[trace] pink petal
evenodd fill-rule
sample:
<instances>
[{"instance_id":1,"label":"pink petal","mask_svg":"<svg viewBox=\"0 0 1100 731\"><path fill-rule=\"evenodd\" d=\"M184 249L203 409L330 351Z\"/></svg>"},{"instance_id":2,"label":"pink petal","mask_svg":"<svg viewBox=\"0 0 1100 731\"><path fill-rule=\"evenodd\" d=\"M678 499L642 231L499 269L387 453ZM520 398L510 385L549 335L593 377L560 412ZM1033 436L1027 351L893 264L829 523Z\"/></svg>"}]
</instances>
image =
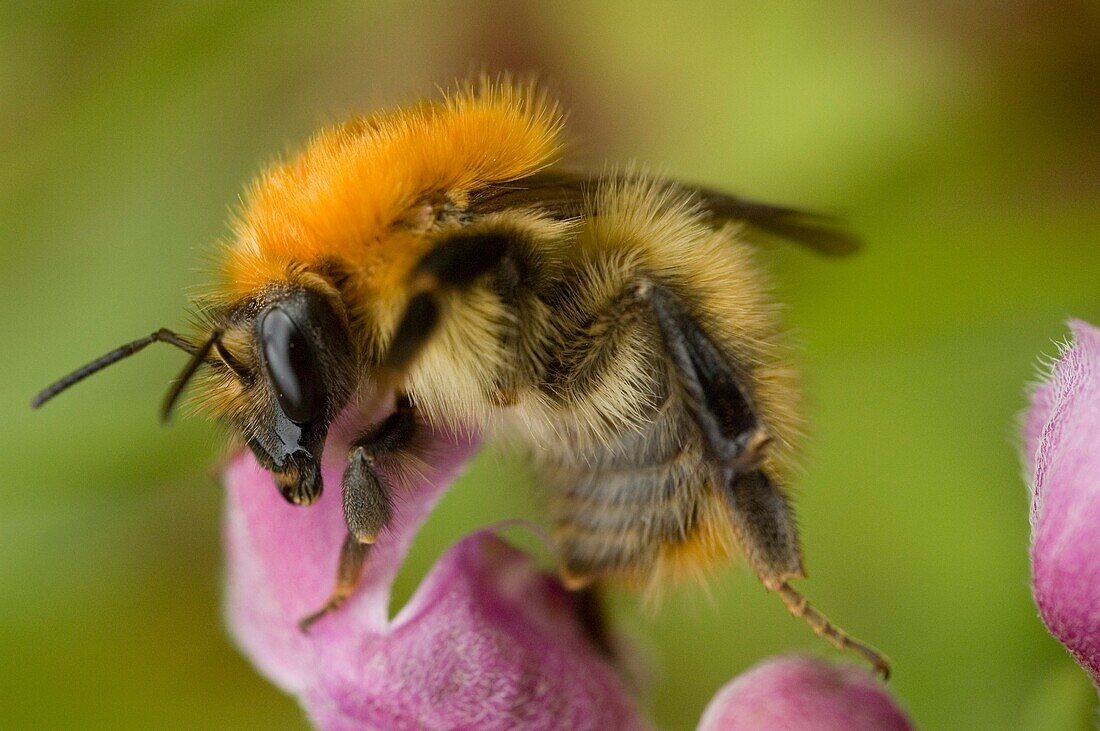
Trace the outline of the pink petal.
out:
<instances>
[{"instance_id":1,"label":"pink petal","mask_svg":"<svg viewBox=\"0 0 1100 731\"><path fill-rule=\"evenodd\" d=\"M1033 467L1032 494L1032 582L1034 596L1045 625L1100 685L1100 330L1079 320L1069 322L1076 341L1064 350L1048 381L1035 390L1024 428L1029 466Z\"/></svg>"},{"instance_id":2,"label":"pink petal","mask_svg":"<svg viewBox=\"0 0 1100 731\"><path fill-rule=\"evenodd\" d=\"M615 670L597 651L578 623L574 598L551 576L538 570L529 558L486 531L465 538L442 557L385 635L348 637L354 648L331 646L336 658L326 654L318 665L319 677L304 701L313 721L323 729L416 729L636 729L645 727Z\"/></svg>"},{"instance_id":3,"label":"pink petal","mask_svg":"<svg viewBox=\"0 0 1100 731\"><path fill-rule=\"evenodd\" d=\"M898 731L913 728L907 718L879 681L867 671L855 665L831 664L805 657L781 657L765 661L739 676L722 688L706 708L697 731L741 731L813 729L817 731Z\"/></svg>"},{"instance_id":4,"label":"pink petal","mask_svg":"<svg viewBox=\"0 0 1100 731\"><path fill-rule=\"evenodd\" d=\"M396 524L378 538L361 589L345 607L317 622L307 636L298 631L297 620L323 603L332 587L337 554L345 531L339 495L340 464L324 467L325 495L307 509L286 504L251 455L235 458L227 473L228 616L230 628L245 654L277 685L298 696L314 724L323 729L402 728L493 729L637 729L646 727L614 669L584 633L574 597L524 555L486 531L462 539L442 556L406 606L390 622L387 613L391 584L416 530L475 446L474 441L437 433L433 477L402 488Z\"/></svg>"},{"instance_id":5,"label":"pink petal","mask_svg":"<svg viewBox=\"0 0 1100 731\"><path fill-rule=\"evenodd\" d=\"M317 502L307 507L288 505L276 490L271 475L259 466L251 454L241 454L231 462L226 474L227 496L225 538L228 559L227 594L228 624L237 642L262 673L287 692L301 693L309 681L312 654L320 640L339 638L352 630L380 632L386 628L391 585L418 528L478 445L474 439L443 433L433 435L432 475L418 484L395 486L396 519L375 545L359 591L341 610L319 620L306 636L299 631L297 621L324 604L333 587L337 559L345 530L340 493L343 463L326 463L323 468L325 491Z\"/></svg>"}]
</instances>

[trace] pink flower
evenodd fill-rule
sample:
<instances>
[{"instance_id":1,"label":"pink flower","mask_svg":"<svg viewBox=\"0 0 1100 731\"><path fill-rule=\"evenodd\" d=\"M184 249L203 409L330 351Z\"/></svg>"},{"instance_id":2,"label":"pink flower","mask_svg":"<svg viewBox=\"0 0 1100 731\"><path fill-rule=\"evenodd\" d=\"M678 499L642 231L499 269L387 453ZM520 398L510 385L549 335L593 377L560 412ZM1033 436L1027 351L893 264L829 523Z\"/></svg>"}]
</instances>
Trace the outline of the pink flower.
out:
<instances>
[{"instance_id":1,"label":"pink flower","mask_svg":"<svg viewBox=\"0 0 1100 731\"><path fill-rule=\"evenodd\" d=\"M338 489L330 489L308 509L287 505L251 455L238 456L228 467L227 484L228 619L232 634L260 672L281 688L298 697L311 721L322 729L640 729L649 727L609 659L595 646L580 619L578 602L554 577L538 569L529 558L486 530L460 540L440 558L409 602L392 619L387 615L391 584L416 530L477 445L471 440L437 433L432 475L397 488L398 508L395 524L374 545L360 589L344 607L318 621L306 635L299 630L297 620L324 604L332 587L336 559L345 530ZM797 727L805 718L843 720L845 731L908 728L904 718L871 674L859 667L838 668L808 659L783 659L768 662L730 684L708 708L702 728L744 728L761 718L779 728ZM340 465L324 467L325 484L338 487Z\"/></svg>"},{"instance_id":2,"label":"pink flower","mask_svg":"<svg viewBox=\"0 0 1100 731\"><path fill-rule=\"evenodd\" d=\"M397 519L373 547L359 592L341 609L321 619L304 635L296 622L323 604L331 591L337 556L345 531L338 486L308 508L287 505L251 455L236 457L227 473L228 618L231 631L254 665L277 686L299 697L312 722L323 729L418 728L460 729L645 728L620 679L583 632L573 597L522 554L489 532L474 533L453 546L436 564L407 605L389 619L390 587L418 527L476 446L473 441L440 434L431 478L397 488ZM340 465L324 468L325 485L340 486Z\"/></svg>"},{"instance_id":3,"label":"pink flower","mask_svg":"<svg viewBox=\"0 0 1100 731\"><path fill-rule=\"evenodd\" d=\"M1034 474L1031 483L1031 557L1033 593L1043 620L1050 632L1062 643L1100 686L1100 329L1076 320L1069 322L1075 341L1064 349L1048 380L1035 389L1024 425L1027 468Z\"/></svg>"},{"instance_id":4,"label":"pink flower","mask_svg":"<svg viewBox=\"0 0 1100 731\"><path fill-rule=\"evenodd\" d=\"M761 729L813 729L817 731L904 731L912 728L905 715L886 692L878 679L857 665L833 665L805 657L786 657L766 660L733 680L722 688L707 707L698 727L699 731L757 731Z\"/></svg>"}]
</instances>

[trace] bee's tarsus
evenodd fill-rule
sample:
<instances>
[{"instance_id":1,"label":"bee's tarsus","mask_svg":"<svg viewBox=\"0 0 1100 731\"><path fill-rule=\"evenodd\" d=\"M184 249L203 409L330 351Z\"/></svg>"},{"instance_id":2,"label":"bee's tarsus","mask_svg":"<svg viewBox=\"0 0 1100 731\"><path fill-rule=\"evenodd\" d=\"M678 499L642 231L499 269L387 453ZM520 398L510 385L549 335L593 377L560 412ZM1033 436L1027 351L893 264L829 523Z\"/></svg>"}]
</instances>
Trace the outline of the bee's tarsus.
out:
<instances>
[{"instance_id":1,"label":"bee's tarsus","mask_svg":"<svg viewBox=\"0 0 1100 731\"><path fill-rule=\"evenodd\" d=\"M320 609L299 620L298 627L304 633L308 633L311 627L320 619L343 606L352 595L357 587L361 577L365 561L370 551L370 544L363 543L348 533L342 544L338 563L336 584L329 598Z\"/></svg>"},{"instance_id":2,"label":"bee's tarsus","mask_svg":"<svg viewBox=\"0 0 1100 731\"><path fill-rule=\"evenodd\" d=\"M592 644L605 656L613 660L617 660L614 640L608 628L606 615L598 588L591 586L574 591L572 596L576 617Z\"/></svg>"},{"instance_id":3,"label":"bee's tarsus","mask_svg":"<svg viewBox=\"0 0 1100 731\"><path fill-rule=\"evenodd\" d=\"M732 364L669 288L656 284L643 291L659 325L668 355L675 365L678 382L707 446L710 459L722 474L734 529L748 558L766 587L777 592L793 615L804 618L814 631L839 649L854 651L869 660L885 677L890 665L880 653L836 627L786 582L790 579L804 576L797 530L788 499L761 466L772 438L760 424L752 398Z\"/></svg>"},{"instance_id":4,"label":"bee's tarsus","mask_svg":"<svg viewBox=\"0 0 1100 731\"><path fill-rule=\"evenodd\" d=\"M308 634L313 625L322 618L342 607L353 592L350 588L346 592L342 592L338 595L334 593L322 608L300 619L298 623L299 630L304 634Z\"/></svg>"},{"instance_id":5,"label":"bee's tarsus","mask_svg":"<svg viewBox=\"0 0 1100 731\"><path fill-rule=\"evenodd\" d=\"M792 587L787 582L783 582L775 590L793 616L804 620L817 635L825 639L837 649L841 651L851 651L865 658L885 680L889 679L891 668L889 660L875 648L855 638L834 624L823 614L814 607L803 594Z\"/></svg>"}]
</instances>

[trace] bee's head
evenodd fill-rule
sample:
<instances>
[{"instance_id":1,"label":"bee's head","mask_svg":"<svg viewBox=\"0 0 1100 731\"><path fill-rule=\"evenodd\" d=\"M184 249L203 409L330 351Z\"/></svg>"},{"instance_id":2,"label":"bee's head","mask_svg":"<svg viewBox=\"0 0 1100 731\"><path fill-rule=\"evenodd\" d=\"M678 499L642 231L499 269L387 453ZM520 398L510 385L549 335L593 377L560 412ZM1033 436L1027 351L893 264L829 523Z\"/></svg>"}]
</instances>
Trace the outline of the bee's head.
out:
<instances>
[{"instance_id":1,"label":"bee's head","mask_svg":"<svg viewBox=\"0 0 1100 731\"><path fill-rule=\"evenodd\" d=\"M210 308L204 318L206 332L198 345L165 329L119 348L63 378L40 393L31 404L36 407L82 379L160 340L190 352L191 358L167 397L163 411L166 420L186 385L203 365L211 366L200 382L199 404L230 424L246 442L263 466L273 472L282 495L290 502L304 505L313 502L321 493L320 459L330 425L348 401L356 385L357 357L344 308L337 294L325 284L307 280L300 283L271 286L258 295L233 304Z\"/></svg>"},{"instance_id":2,"label":"bee's head","mask_svg":"<svg viewBox=\"0 0 1100 731\"><path fill-rule=\"evenodd\" d=\"M218 335L211 353L213 368L203 384L202 404L231 424L241 435L263 465L274 473L283 497L296 504L309 504L321 494L320 458L330 425L348 400L356 385L357 359L341 300L325 288L290 284L267 289L261 295L221 311L213 317L212 332Z\"/></svg>"}]
</instances>

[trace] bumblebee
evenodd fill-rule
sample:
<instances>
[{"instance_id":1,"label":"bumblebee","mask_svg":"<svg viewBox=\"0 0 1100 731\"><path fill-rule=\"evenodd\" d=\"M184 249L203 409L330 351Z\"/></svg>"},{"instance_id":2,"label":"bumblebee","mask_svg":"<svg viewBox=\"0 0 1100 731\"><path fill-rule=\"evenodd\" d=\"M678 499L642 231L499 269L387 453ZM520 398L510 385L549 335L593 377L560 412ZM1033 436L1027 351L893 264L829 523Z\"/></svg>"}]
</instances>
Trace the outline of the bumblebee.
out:
<instances>
[{"instance_id":1,"label":"bumblebee","mask_svg":"<svg viewBox=\"0 0 1100 731\"><path fill-rule=\"evenodd\" d=\"M156 342L168 342L191 355L165 402L165 416L202 366L198 403L240 435L290 503L307 506L323 491L320 463L330 428L340 412L388 397L391 413L350 442L341 488L347 527L332 597L301 624L305 630L352 595L371 547L392 516L395 474L425 457L417 438L429 424L496 433L528 446L544 489L562 578L574 590L605 579L654 588L703 573L740 549L765 586L837 648L858 652L886 675L889 665L880 653L834 626L789 584L804 574L798 530L784 486L800 436L799 388L777 307L752 250L753 234L779 236L833 255L853 251L857 242L828 219L630 170L591 175L558 168L563 115L534 85L483 80L439 100L355 120L318 134L297 157L266 170L252 185L221 255L221 282L196 302L201 332L189 338L164 329L116 349L43 390L32 402L36 407L80 380Z\"/></svg>"}]
</instances>

